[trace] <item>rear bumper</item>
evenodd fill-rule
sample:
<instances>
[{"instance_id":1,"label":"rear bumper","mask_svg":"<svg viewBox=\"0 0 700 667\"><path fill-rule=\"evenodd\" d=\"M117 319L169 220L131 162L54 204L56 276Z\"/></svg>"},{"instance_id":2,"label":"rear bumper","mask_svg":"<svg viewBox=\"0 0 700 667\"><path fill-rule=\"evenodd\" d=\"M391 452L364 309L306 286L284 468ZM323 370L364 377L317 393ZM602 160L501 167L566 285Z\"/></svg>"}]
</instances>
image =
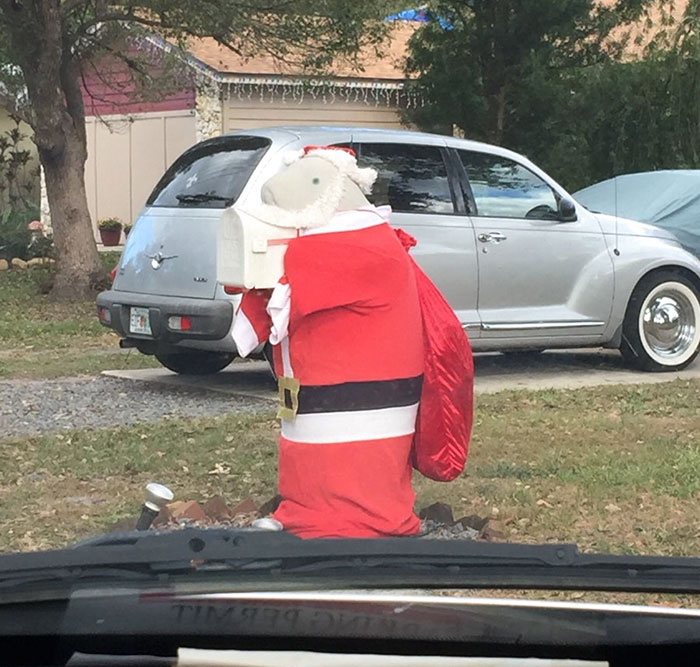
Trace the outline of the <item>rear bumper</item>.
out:
<instances>
[{"instance_id":1,"label":"rear bumper","mask_svg":"<svg viewBox=\"0 0 700 667\"><path fill-rule=\"evenodd\" d=\"M230 332L234 312L232 302L220 299L201 299L152 295L113 290L107 290L97 296L97 308L108 308L110 315L110 322L106 323L101 319L102 324L114 330L122 336L138 341L153 341L166 344L175 344L185 341L214 341L224 338ZM130 310L131 306L148 308L149 312L152 336L129 333ZM187 331L173 331L168 326L169 316L187 316L191 318L192 328Z\"/></svg>"}]
</instances>

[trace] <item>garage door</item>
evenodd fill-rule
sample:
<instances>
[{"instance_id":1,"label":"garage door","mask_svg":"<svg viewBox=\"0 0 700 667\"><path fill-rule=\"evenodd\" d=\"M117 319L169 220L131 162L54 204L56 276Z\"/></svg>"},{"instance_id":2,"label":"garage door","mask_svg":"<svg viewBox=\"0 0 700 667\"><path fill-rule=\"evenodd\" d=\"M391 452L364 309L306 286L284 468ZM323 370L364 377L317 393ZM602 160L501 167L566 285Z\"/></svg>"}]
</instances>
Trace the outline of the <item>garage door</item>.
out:
<instances>
[{"instance_id":1,"label":"garage door","mask_svg":"<svg viewBox=\"0 0 700 667\"><path fill-rule=\"evenodd\" d=\"M86 166L86 185L89 208L97 236L96 223L99 218L117 216L125 222L134 222L152 189L167 167L186 149L196 142L194 112L190 110L169 112L156 112L98 119L93 117L87 119L88 155Z\"/></svg>"},{"instance_id":2,"label":"garage door","mask_svg":"<svg viewBox=\"0 0 700 667\"><path fill-rule=\"evenodd\" d=\"M322 98L313 99L310 95L306 95L300 104L292 100L282 101L279 95L270 100L269 95L265 101L256 100L254 95L249 99L245 96L241 99L233 93L223 104L224 118L224 127L226 132L250 128L281 125L334 125L372 127L391 129L399 129L403 127L398 110L394 107L381 104L376 106L374 102L332 100L327 95L325 103Z\"/></svg>"}]
</instances>

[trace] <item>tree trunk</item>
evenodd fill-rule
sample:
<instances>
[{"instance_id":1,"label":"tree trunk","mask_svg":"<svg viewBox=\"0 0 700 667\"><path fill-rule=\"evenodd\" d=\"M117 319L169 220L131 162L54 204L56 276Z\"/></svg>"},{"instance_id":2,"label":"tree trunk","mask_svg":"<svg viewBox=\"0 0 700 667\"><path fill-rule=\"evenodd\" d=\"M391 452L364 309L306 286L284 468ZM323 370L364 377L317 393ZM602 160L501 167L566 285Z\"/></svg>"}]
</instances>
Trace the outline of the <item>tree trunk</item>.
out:
<instances>
[{"instance_id":1,"label":"tree trunk","mask_svg":"<svg viewBox=\"0 0 700 667\"><path fill-rule=\"evenodd\" d=\"M486 93L487 113L487 123L486 128L488 141L495 144L501 144L503 139L505 116L505 88L501 87L494 91L489 91Z\"/></svg>"},{"instance_id":2,"label":"tree trunk","mask_svg":"<svg viewBox=\"0 0 700 667\"><path fill-rule=\"evenodd\" d=\"M57 256L57 268L52 294L54 298L67 300L89 298L105 274L99 259L88 209L84 179L84 170L87 154L84 106L79 81L79 65L73 58L72 45L68 40L60 3L55 0L36 0L27 6L38 26L38 39L33 42L22 69L32 110L32 126L41 164L44 172ZM22 34L16 33L15 38L20 39Z\"/></svg>"},{"instance_id":3,"label":"tree trunk","mask_svg":"<svg viewBox=\"0 0 700 667\"><path fill-rule=\"evenodd\" d=\"M44 172L57 256L57 267L52 294L54 298L67 300L90 298L106 272L102 269L90 221L84 181L84 170L87 154L84 106L80 87L79 64L75 59L74 45L64 22L63 4L57 0L33 0L33 2L13 3L13 30L9 31L14 51L22 56L21 67L31 110L28 120L34 132L34 140ZM34 34L28 36L27 27L31 24Z\"/></svg>"},{"instance_id":4,"label":"tree trunk","mask_svg":"<svg viewBox=\"0 0 700 667\"><path fill-rule=\"evenodd\" d=\"M56 157L40 149L39 154L44 173L57 255L57 268L52 294L54 298L64 300L90 298L106 276L98 254L87 204L84 176L84 168L86 155L81 139L72 128L64 126L64 147Z\"/></svg>"}]
</instances>

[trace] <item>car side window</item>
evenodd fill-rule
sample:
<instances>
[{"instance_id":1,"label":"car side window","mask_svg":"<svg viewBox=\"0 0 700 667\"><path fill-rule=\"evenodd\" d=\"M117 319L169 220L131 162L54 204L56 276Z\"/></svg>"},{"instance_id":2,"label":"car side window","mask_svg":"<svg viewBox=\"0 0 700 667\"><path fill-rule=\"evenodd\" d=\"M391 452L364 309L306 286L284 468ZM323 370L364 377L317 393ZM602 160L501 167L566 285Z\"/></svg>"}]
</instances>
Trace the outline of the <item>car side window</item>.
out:
<instances>
[{"instance_id":1,"label":"car side window","mask_svg":"<svg viewBox=\"0 0 700 667\"><path fill-rule=\"evenodd\" d=\"M556 195L550 186L538 176L525 167L512 160L500 156L473 151L457 150L469 180L477 210L475 215L485 217L544 219L558 220L558 203Z\"/></svg>"},{"instance_id":2,"label":"car side window","mask_svg":"<svg viewBox=\"0 0 700 667\"><path fill-rule=\"evenodd\" d=\"M442 151L437 146L402 144L361 143L356 145L359 150L358 164L363 167L371 167L377 170L378 176L369 199L376 206L389 204L394 212L453 214L455 210L447 170Z\"/></svg>"}]
</instances>

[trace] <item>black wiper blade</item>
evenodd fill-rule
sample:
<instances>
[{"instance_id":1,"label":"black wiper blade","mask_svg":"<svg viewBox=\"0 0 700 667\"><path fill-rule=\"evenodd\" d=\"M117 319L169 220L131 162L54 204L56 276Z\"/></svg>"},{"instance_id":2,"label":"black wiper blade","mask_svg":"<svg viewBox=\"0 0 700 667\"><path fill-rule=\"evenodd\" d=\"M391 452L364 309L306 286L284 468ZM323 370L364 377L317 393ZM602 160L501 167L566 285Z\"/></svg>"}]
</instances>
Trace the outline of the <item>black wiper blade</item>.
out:
<instances>
[{"instance_id":1,"label":"black wiper blade","mask_svg":"<svg viewBox=\"0 0 700 667\"><path fill-rule=\"evenodd\" d=\"M211 201L219 201L226 202L228 206L234 202L233 198L207 193L193 193L189 194L185 193L181 193L175 196L180 203L203 203Z\"/></svg>"},{"instance_id":2,"label":"black wiper blade","mask_svg":"<svg viewBox=\"0 0 700 667\"><path fill-rule=\"evenodd\" d=\"M193 528L167 532L151 531L106 535L63 550L0 556L0 586L6 587L35 578L56 577L68 583L104 576L110 570L115 580L149 577L206 575L225 576L227 583L253 583L258 587L288 586L303 582L326 587L340 584L351 587L504 588L700 593L700 558L582 554L574 544L525 545L521 544L431 540L411 538L302 540L290 534L264 531Z\"/></svg>"}]
</instances>

